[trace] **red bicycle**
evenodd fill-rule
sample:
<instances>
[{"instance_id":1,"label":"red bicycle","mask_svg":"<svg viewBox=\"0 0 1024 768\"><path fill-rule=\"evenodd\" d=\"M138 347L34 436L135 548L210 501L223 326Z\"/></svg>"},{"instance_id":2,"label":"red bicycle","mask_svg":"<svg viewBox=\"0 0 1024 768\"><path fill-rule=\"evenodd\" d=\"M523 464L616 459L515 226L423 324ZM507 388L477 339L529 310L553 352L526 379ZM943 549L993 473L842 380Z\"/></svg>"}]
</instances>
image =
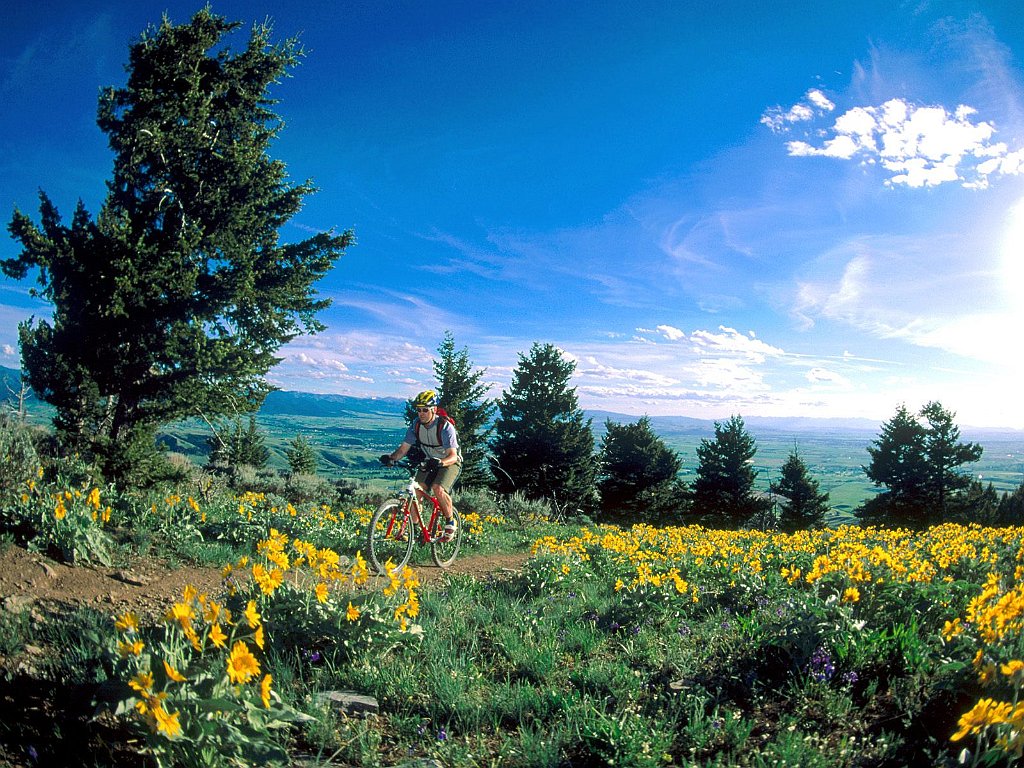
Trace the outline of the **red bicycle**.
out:
<instances>
[{"instance_id":1,"label":"red bicycle","mask_svg":"<svg viewBox=\"0 0 1024 768\"><path fill-rule=\"evenodd\" d=\"M367 549L370 563L377 574L386 574L389 562L393 572L405 566L412 554L414 539L418 537L422 544L430 544L432 557L437 566L444 568L454 563L460 549L463 532L463 522L460 513L453 507L453 519L456 525L456 535L447 541L442 534L446 520L441 513L438 500L415 481L417 468L407 462L398 462L391 465L408 470L410 478L409 483L400 496L383 502L373 515L368 528ZM424 523L422 505L429 501L431 506L429 523Z\"/></svg>"}]
</instances>

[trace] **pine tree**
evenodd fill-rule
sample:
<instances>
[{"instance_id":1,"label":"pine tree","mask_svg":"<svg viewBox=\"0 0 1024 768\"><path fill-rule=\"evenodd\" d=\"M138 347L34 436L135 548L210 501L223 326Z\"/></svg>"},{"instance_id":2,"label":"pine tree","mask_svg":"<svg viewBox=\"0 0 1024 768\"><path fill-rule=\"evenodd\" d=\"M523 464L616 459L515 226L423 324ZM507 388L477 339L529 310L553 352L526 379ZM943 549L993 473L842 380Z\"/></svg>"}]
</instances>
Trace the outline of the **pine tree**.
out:
<instances>
[{"instance_id":1,"label":"pine tree","mask_svg":"<svg viewBox=\"0 0 1024 768\"><path fill-rule=\"evenodd\" d=\"M828 492L821 493L819 481L809 476L807 467L799 455L798 450L794 447L781 468L779 481L770 483L771 492L786 499L780 504L779 517L779 529L786 532L824 527L826 517L830 509Z\"/></svg>"},{"instance_id":2,"label":"pine tree","mask_svg":"<svg viewBox=\"0 0 1024 768\"><path fill-rule=\"evenodd\" d=\"M947 410L938 402L932 401L925 405L919 413L927 422L928 426L925 431L924 449L927 459L926 487L933 506L933 516L942 521L949 519L951 498L964 491L970 486L972 478L955 471L964 464L979 461L984 450L978 443L960 443L960 429L953 421L955 414Z\"/></svg>"},{"instance_id":3,"label":"pine tree","mask_svg":"<svg viewBox=\"0 0 1024 768\"><path fill-rule=\"evenodd\" d=\"M286 452L286 459L291 473L310 475L315 474L317 470L318 459L316 451L306 438L300 432L291 442Z\"/></svg>"},{"instance_id":4,"label":"pine tree","mask_svg":"<svg viewBox=\"0 0 1024 768\"><path fill-rule=\"evenodd\" d=\"M499 415L496 420L492 448L501 472L496 473L496 485L500 492L522 491L528 498L545 498L564 506L590 511L596 504L594 442L590 421L579 408L576 391L568 385L576 364L566 360L554 345L534 343L528 354L520 354L510 388L503 393L497 404Z\"/></svg>"},{"instance_id":5,"label":"pine tree","mask_svg":"<svg viewBox=\"0 0 1024 768\"><path fill-rule=\"evenodd\" d=\"M351 240L351 234L322 233L296 243L280 243L279 231L314 190L310 182L291 184L283 164L267 154L282 125L266 92L296 65L303 52L295 39L272 45L270 26L254 26L244 50L234 53L223 40L241 25L215 15L207 8L196 13L188 24L176 26L166 18L130 48L127 86L102 91L97 121L114 154L113 174L101 210L95 220L80 202L68 227L45 192L40 194L40 226L16 209L8 229L23 249L18 257L0 262L6 275L23 280L34 270L40 289L32 291L53 305L53 320L26 321L19 329L23 364L35 394L57 408L55 424L62 439L80 449L94 449L112 468L115 455L135 444L152 446L153 427L202 413L209 418L257 409L269 389L263 377L277 361L276 350L295 335L324 329L315 315L330 302L318 299L312 285L329 270Z\"/></svg>"},{"instance_id":6,"label":"pine tree","mask_svg":"<svg viewBox=\"0 0 1024 768\"><path fill-rule=\"evenodd\" d=\"M259 428L255 416L250 414L245 426L240 416L234 419L221 429L219 434L209 439L210 452L208 462L210 466L225 465L232 468L243 466L249 466L261 469L266 466L270 453L266 445L265 436Z\"/></svg>"},{"instance_id":7,"label":"pine tree","mask_svg":"<svg viewBox=\"0 0 1024 768\"><path fill-rule=\"evenodd\" d=\"M692 512L708 524L729 529L736 529L748 521L768 513L771 503L754 492L754 483L758 472L753 468L753 458L756 453L756 442L746 429L742 417L734 415L726 423L714 422L715 438L712 442L704 438L696 450L698 461L693 489Z\"/></svg>"},{"instance_id":8,"label":"pine tree","mask_svg":"<svg viewBox=\"0 0 1024 768\"><path fill-rule=\"evenodd\" d=\"M486 373L485 369L474 370L467 348L456 349L453 336L449 330L438 348L438 357L434 362L434 369L440 403L455 422L464 464L458 482L467 488L487 485L490 473L487 467L488 441L493 428L491 421L496 407L493 401L486 399L488 385L481 380Z\"/></svg>"},{"instance_id":9,"label":"pine tree","mask_svg":"<svg viewBox=\"0 0 1024 768\"><path fill-rule=\"evenodd\" d=\"M970 516L970 511L964 508L964 502L968 497L976 499L980 510L992 501L983 493L967 494L971 479L954 471L965 463L977 461L982 454L981 446L974 443L961 443L959 429L953 422L954 415L935 402L930 402L919 413L927 422L927 428L901 404L891 420L883 424L880 436L868 450L872 462L862 469L877 487L885 486L887 490L864 503L855 513L862 521L920 528L952 518Z\"/></svg>"},{"instance_id":10,"label":"pine tree","mask_svg":"<svg viewBox=\"0 0 1024 768\"><path fill-rule=\"evenodd\" d=\"M632 424L618 424L608 419L599 457L600 479L598 486L603 517L612 521L642 521L663 525L672 520L677 521L686 503L686 487L678 477L682 464L679 455L665 444L652 430L649 418L645 416Z\"/></svg>"}]
</instances>

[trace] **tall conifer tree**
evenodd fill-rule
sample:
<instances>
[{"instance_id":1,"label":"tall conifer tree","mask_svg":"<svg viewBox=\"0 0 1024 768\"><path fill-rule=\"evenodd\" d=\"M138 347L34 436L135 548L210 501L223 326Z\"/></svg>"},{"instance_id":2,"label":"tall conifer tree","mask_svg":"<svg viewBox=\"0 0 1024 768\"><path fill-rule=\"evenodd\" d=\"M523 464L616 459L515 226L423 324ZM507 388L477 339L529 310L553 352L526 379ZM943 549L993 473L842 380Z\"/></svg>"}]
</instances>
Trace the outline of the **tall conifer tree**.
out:
<instances>
[{"instance_id":1,"label":"tall conifer tree","mask_svg":"<svg viewBox=\"0 0 1024 768\"><path fill-rule=\"evenodd\" d=\"M779 510L779 528L786 532L824 527L826 517L830 509L828 492L821 492L819 482L810 476L806 465L795 447L780 469L780 478L778 482L772 482L770 486L772 493L783 497Z\"/></svg>"},{"instance_id":2,"label":"tall conifer tree","mask_svg":"<svg viewBox=\"0 0 1024 768\"><path fill-rule=\"evenodd\" d=\"M694 482L692 512L710 525L731 529L737 529L746 522L767 512L771 502L756 494L753 486L758 472L753 466L753 458L756 453L756 442L746 429L742 417L735 415L724 423L714 422L715 440L703 439L697 449L698 465Z\"/></svg>"},{"instance_id":3,"label":"tall conifer tree","mask_svg":"<svg viewBox=\"0 0 1024 768\"><path fill-rule=\"evenodd\" d=\"M495 437L491 446L499 465L511 479L498 472L495 480L500 491L522 490L528 497L550 499L562 506L591 510L596 503L594 441L590 422L579 407L576 391L568 385L576 367L554 345L534 343L528 354L521 354L511 384L498 401L499 415L495 423Z\"/></svg>"},{"instance_id":4,"label":"tall conifer tree","mask_svg":"<svg viewBox=\"0 0 1024 768\"><path fill-rule=\"evenodd\" d=\"M467 348L456 349L453 334L448 331L438 349L438 357L434 362L434 369L440 403L455 422L463 459L463 468L458 482L467 487L486 485L489 479L486 459L489 451L488 441L493 428L491 422L496 406L493 401L486 398L488 386L482 379L486 373L486 369L474 369Z\"/></svg>"},{"instance_id":5,"label":"tall conifer tree","mask_svg":"<svg viewBox=\"0 0 1024 768\"><path fill-rule=\"evenodd\" d=\"M31 320L19 327L23 364L35 394L57 407L55 423L62 437L80 448L94 448L115 468L114 454L135 443L151 441L155 426L202 412L209 418L257 409L269 388L263 377L278 360L274 353L296 334L324 329L315 315L330 303L317 298L313 288L351 241L351 234L321 233L296 243L281 243L278 232L314 190L311 182L289 183L284 164L267 154L282 125L267 91L296 65L303 52L295 38L273 45L269 25L253 26L245 49L233 53L223 39L239 27L206 9L198 11L187 25L174 25L167 17L130 48L127 85L102 91L97 118L114 154L113 174L99 215L94 219L80 202L68 227L47 195L41 192L40 225L16 209L8 229L23 248L19 256L0 263L6 275L22 280L34 270L40 287L36 293L53 305L53 321Z\"/></svg>"}]
</instances>

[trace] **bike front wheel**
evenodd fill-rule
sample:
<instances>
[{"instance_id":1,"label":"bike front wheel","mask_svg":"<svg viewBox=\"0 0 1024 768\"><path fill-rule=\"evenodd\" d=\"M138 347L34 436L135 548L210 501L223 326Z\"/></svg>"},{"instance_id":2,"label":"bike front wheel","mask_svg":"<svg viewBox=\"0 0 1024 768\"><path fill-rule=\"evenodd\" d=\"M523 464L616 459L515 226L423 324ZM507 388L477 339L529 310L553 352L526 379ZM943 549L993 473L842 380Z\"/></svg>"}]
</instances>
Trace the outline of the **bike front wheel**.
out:
<instances>
[{"instance_id":1,"label":"bike front wheel","mask_svg":"<svg viewBox=\"0 0 1024 768\"><path fill-rule=\"evenodd\" d=\"M400 569L409 561L412 552L414 528L411 516L406 511L402 501L398 499L393 499L384 502L376 511L370 521L367 537L368 560L375 573L382 575L387 573L389 566L392 571Z\"/></svg>"},{"instance_id":2,"label":"bike front wheel","mask_svg":"<svg viewBox=\"0 0 1024 768\"><path fill-rule=\"evenodd\" d=\"M434 529L431 533L432 542L431 547L432 557L437 566L444 568L452 564L455 560L459 551L463 534L463 520L461 515L453 506L453 519L457 525L455 537L450 541L445 542L440 539L445 523L445 519L439 513L436 518Z\"/></svg>"}]
</instances>

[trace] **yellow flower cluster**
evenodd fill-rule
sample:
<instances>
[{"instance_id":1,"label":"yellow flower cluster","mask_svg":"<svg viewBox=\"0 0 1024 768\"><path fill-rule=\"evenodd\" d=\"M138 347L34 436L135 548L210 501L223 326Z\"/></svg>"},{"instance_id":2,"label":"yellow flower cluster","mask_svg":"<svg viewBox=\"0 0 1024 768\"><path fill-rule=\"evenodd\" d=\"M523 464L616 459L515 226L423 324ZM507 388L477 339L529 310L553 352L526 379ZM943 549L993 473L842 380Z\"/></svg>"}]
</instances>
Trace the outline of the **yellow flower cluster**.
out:
<instances>
[{"instance_id":1,"label":"yellow flower cluster","mask_svg":"<svg viewBox=\"0 0 1024 768\"><path fill-rule=\"evenodd\" d=\"M110 506L101 509L100 490L95 487L87 493L80 489L59 491L51 495L54 503L53 512L53 518L57 521L64 521L74 511L68 509L68 505L77 502L83 502L83 512L87 513L93 522L104 524L109 522L112 511ZM38 493L35 481L30 479L26 484L27 492L23 492L21 497L22 503L28 503L32 496Z\"/></svg>"},{"instance_id":2,"label":"yellow flower cluster","mask_svg":"<svg viewBox=\"0 0 1024 768\"><path fill-rule=\"evenodd\" d=\"M406 601L395 608L394 614L395 620L399 623L400 631L405 632L408 628L408 619L414 619L419 613L419 602L416 590L420 585L419 579L414 570L405 565L399 574L389 560L385 565L385 569L389 577L389 585L383 589L383 595L391 597L397 594L400 588L405 588L407 596Z\"/></svg>"},{"instance_id":3,"label":"yellow flower cluster","mask_svg":"<svg viewBox=\"0 0 1024 768\"><path fill-rule=\"evenodd\" d=\"M864 588L874 584L895 583L914 584L953 579L959 567L990 568L996 564L999 551L1024 546L1024 529L996 529L948 524L917 532L902 529L850 526L789 534L775 532L714 530L698 526L656 528L648 525L636 525L627 530L608 525L586 528L566 541L547 536L534 542L533 553L559 555L583 562L593 555L609 559L613 566L633 572L630 578L622 578L622 588L632 589L644 585L672 584L679 589L679 573L695 569L706 575L744 574L747 578L775 568L784 581L793 586L813 585L832 576L844 590L840 594L846 602L857 602L864 596Z\"/></svg>"},{"instance_id":4,"label":"yellow flower cluster","mask_svg":"<svg viewBox=\"0 0 1024 768\"><path fill-rule=\"evenodd\" d=\"M118 653L124 659L130 659L136 671L129 681L129 686L136 694L135 712L146 721L153 732L172 740L181 736L180 711L170 711L168 701L178 696L188 700L188 695L173 686L188 686L190 667L201 666L204 653L227 653L223 663L224 682L240 687L259 678L261 667L247 640L262 650L265 645L265 635L261 617L254 602L249 600L242 624L236 622L229 609L189 585L185 587L181 599L173 604L164 617L167 632L164 642L153 648L151 654L144 654L146 647L140 636L138 616L130 612L115 618L115 628L118 633ZM272 677L267 673L260 681L259 695L264 707L270 708ZM187 641L187 646L175 641L179 637ZM228 653L227 647L231 639L235 640ZM160 675L153 670L163 670Z\"/></svg>"},{"instance_id":5,"label":"yellow flower cluster","mask_svg":"<svg viewBox=\"0 0 1024 768\"><path fill-rule=\"evenodd\" d=\"M257 551L265 561L252 564L250 571L252 578L264 595L271 596L284 583L286 574L291 574L297 586L311 578L315 583L311 589L318 602L326 603L329 593L329 586L364 585L370 577L369 568L361 553L357 553L351 564L347 568L343 567L340 556L333 549L319 548L309 542L296 538L292 540L276 529L271 529L268 538L257 543ZM222 570L222 575L233 595L249 563L249 558L243 556L234 565L230 564Z\"/></svg>"}]
</instances>

